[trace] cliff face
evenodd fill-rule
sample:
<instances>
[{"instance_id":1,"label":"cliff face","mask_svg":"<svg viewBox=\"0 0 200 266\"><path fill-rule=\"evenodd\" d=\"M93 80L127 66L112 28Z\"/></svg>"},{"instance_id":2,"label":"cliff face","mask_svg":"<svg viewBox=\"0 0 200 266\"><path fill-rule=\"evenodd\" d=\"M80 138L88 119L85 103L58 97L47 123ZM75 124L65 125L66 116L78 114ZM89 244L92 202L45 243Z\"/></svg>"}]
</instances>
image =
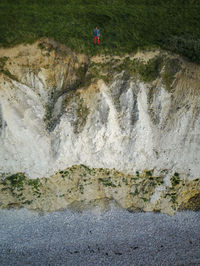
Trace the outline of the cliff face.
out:
<instances>
[{"instance_id":1,"label":"cliff face","mask_svg":"<svg viewBox=\"0 0 200 266\"><path fill-rule=\"evenodd\" d=\"M200 67L186 62L180 58L160 51L139 53L126 57L102 56L90 58L84 55L74 53L65 47L49 40L43 39L32 45L21 46L0 50L0 173L10 173L23 172L31 178L47 177L54 174L58 171L74 165L85 165L96 168L114 168L119 171L132 174L146 170L153 170L154 175L162 175L166 187L171 185L170 179L175 173L183 179L192 180L199 178L200 140Z\"/></svg>"},{"instance_id":2,"label":"cliff face","mask_svg":"<svg viewBox=\"0 0 200 266\"><path fill-rule=\"evenodd\" d=\"M62 121L62 117L65 117L64 103L69 99L67 92L72 91L79 86L87 64L87 58L83 56L77 56L66 48L55 44L54 42L40 42L33 45L21 46L11 49L5 50L1 49L1 66L0 93L1 101L0 105L1 115L1 152L0 156L1 166L1 172L9 172L24 171L31 177L38 177L53 172L61 155L60 143L63 132L57 133L57 129ZM68 156L74 156L68 152Z\"/></svg>"}]
</instances>

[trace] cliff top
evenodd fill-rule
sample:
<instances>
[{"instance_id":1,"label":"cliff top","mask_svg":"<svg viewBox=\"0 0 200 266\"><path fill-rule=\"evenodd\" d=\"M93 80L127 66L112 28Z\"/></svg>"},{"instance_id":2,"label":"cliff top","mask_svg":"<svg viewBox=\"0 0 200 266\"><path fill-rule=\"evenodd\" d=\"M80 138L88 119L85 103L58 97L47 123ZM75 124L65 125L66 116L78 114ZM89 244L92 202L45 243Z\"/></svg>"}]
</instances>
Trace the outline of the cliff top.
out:
<instances>
[{"instance_id":1,"label":"cliff top","mask_svg":"<svg viewBox=\"0 0 200 266\"><path fill-rule=\"evenodd\" d=\"M59 0L19 0L15 1L1 0L0 5L0 46L12 46L21 43L31 43L42 37L48 37L68 46L73 50L87 54L94 55L101 53L114 54L131 53L139 48L146 48L159 47L182 55L194 62L200 63L200 2L195 0L127 0L102 0L96 1L74 0L63 1ZM93 47L93 29L96 25L101 29L100 47Z\"/></svg>"}]
</instances>

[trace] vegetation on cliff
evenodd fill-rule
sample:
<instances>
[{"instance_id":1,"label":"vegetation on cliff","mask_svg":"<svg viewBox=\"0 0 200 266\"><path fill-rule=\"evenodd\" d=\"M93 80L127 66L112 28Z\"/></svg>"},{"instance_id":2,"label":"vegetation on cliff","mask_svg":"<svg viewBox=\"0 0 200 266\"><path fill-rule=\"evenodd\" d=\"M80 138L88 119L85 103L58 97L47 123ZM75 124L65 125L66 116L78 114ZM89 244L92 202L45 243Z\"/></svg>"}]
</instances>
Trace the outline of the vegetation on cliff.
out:
<instances>
[{"instance_id":1,"label":"vegetation on cliff","mask_svg":"<svg viewBox=\"0 0 200 266\"><path fill-rule=\"evenodd\" d=\"M49 178L33 179L29 179L22 173L10 174L0 174L0 208L17 207L24 207L37 210L46 211L53 211L68 207L75 209L81 209L98 205L106 208L106 204L111 201L115 201L118 206L125 208L131 211L137 211L141 210L148 211L161 211L172 215L175 211L188 209L191 210L199 210L200 206L199 202L200 196L199 186L200 182L199 178L192 181L183 180L179 177L179 173L175 172L171 178L171 186L166 186L164 180L166 174L168 174L168 170L164 168L160 175L154 175L154 170L145 170L141 172L138 171L134 174L125 174L114 169L98 168L90 168L84 165L75 165L64 170L61 170Z\"/></svg>"},{"instance_id":2,"label":"vegetation on cliff","mask_svg":"<svg viewBox=\"0 0 200 266\"><path fill-rule=\"evenodd\" d=\"M18 0L14 1L10 0L1 0L0 5L0 46L8 46L24 42L32 42L41 37L46 36L65 44L75 50L87 53L94 54L100 52L116 53L131 52L139 48L155 47L160 47L180 54L195 62L200 63L200 2L196 0L97 0ZM100 27L101 31L101 40L100 47L93 47L92 30L96 25Z\"/></svg>"}]
</instances>

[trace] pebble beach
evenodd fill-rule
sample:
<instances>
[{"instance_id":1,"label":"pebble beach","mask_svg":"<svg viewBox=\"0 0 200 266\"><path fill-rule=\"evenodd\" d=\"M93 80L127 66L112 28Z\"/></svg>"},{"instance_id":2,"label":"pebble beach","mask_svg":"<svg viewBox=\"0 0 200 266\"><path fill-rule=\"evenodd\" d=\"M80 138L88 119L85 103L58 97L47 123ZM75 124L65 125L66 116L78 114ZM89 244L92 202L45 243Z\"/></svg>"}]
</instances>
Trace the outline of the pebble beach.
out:
<instances>
[{"instance_id":1,"label":"pebble beach","mask_svg":"<svg viewBox=\"0 0 200 266\"><path fill-rule=\"evenodd\" d=\"M92 211L74 212L70 210L48 213L38 213L24 209L14 210L0 210L0 265L65 265L82 265L80 266L98 265L200 265L200 212L180 212L172 216L159 213L133 213L113 207L110 210L102 212L97 209Z\"/></svg>"}]
</instances>

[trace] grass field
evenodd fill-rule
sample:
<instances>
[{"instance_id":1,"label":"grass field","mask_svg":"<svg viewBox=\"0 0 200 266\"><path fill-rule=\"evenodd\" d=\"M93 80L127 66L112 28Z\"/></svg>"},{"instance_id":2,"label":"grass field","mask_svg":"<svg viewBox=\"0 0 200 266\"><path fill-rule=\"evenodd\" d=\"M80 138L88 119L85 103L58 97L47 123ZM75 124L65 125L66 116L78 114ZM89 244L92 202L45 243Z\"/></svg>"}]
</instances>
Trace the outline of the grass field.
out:
<instances>
[{"instance_id":1,"label":"grass field","mask_svg":"<svg viewBox=\"0 0 200 266\"><path fill-rule=\"evenodd\" d=\"M73 50L90 54L103 53L101 52L118 54L134 51L139 48L143 48L147 49L155 47L160 47L180 54L195 62L200 63L200 0L0 0L0 46L11 46L20 43L27 43L32 42L43 36L52 38L72 48ZM97 25L101 31L100 47L93 47L93 29Z\"/></svg>"}]
</instances>

